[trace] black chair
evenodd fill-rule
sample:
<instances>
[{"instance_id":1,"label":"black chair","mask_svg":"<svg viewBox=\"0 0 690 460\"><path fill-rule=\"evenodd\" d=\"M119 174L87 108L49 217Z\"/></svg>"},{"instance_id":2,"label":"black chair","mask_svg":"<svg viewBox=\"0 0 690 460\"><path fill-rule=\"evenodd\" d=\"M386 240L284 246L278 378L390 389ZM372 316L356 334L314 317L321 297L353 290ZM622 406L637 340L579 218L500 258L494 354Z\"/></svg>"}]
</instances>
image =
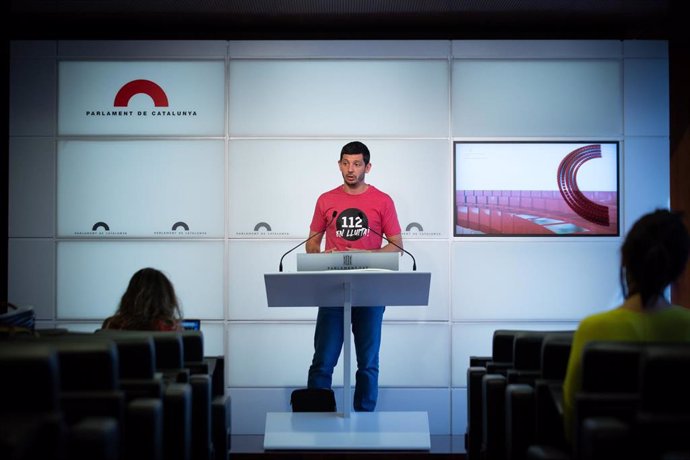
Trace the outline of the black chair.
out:
<instances>
[{"instance_id":1,"label":"black chair","mask_svg":"<svg viewBox=\"0 0 690 460\"><path fill-rule=\"evenodd\" d=\"M4 458L18 458L56 460L63 458L65 453L66 433L66 425L59 409L59 367L56 353L48 347L39 347L17 346L13 343L0 343L0 450Z\"/></svg>"},{"instance_id":2,"label":"black chair","mask_svg":"<svg viewBox=\"0 0 690 460\"><path fill-rule=\"evenodd\" d=\"M506 367L499 372L491 374L487 365L487 373L483 378L484 391L482 395L483 409L482 413L484 430L482 436L482 454L487 459L501 460L507 457L522 459L528 445L533 441L536 423L534 407L534 382L541 376L542 346L545 337L551 334L568 333L573 331L550 331L518 331L514 334L512 366ZM505 376L504 380L494 376Z\"/></svg>"},{"instance_id":3,"label":"black chair","mask_svg":"<svg viewBox=\"0 0 690 460\"><path fill-rule=\"evenodd\" d=\"M688 433L690 433L690 379L687 374L690 369L690 344L686 343L676 344L652 344L644 349L640 365L641 369L640 386L640 402L634 425L635 429L634 439L637 441L641 455L648 459L659 459L666 453L689 451Z\"/></svg>"},{"instance_id":4,"label":"black chair","mask_svg":"<svg viewBox=\"0 0 690 460\"><path fill-rule=\"evenodd\" d=\"M582 354L582 388L575 397L571 443L565 441L564 430L560 434L558 429L563 427L562 387L558 385L547 386L544 391L553 412L550 416L555 425L550 438L547 431L542 431L537 441L528 448L527 459L535 460L570 458L577 460L599 455L606 456L625 433L635 416L639 402L639 382L640 362L642 351L646 345L639 342L594 341L585 345ZM624 450L618 449L619 455Z\"/></svg>"},{"instance_id":5,"label":"black chair","mask_svg":"<svg viewBox=\"0 0 690 460\"><path fill-rule=\"evenodd\" d=\"M465 436L465 446L468 458L471 460L480 458L483 439L483 386L482 381L485 374L504 374L506 370L512 366L514 337L523 330L516 330L498 329L493 332L492 339L492 356L470 356L470 364L467 371L467 401L468 409L467 428Z\"/></svg>"},{"instance_id":6,"label":"black chair","mask_svg":"<svg viewBox=\"0 0 690 460\"><path fill-rule=\"evenodd\" d=\"M506 458L510 460L520 460L525 459L528 447L536 442L539 436L544 436L544 430L551 430L562 434L563 430L559 415L547 409L553 409L539 399L537 395L543 396L550 386L561 385L566 371L574 331L545 331L518 334L515 339L515 348L514 369L508 370L505 394L505 430ZM543 431L538 436L539 429Z\"/></svg>"}]
</instances>

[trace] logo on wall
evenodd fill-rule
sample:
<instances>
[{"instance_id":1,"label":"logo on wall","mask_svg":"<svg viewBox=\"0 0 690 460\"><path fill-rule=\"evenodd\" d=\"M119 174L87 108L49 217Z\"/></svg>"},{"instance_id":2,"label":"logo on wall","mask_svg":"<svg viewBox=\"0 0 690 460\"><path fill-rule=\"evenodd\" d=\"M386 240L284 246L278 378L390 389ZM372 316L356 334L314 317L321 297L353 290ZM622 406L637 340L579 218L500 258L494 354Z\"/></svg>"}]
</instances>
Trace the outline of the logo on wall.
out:
<instances>
[{"instance_id":1,"label":"logo on wall","mask_svg":"<svg viewBox=\"0 0 690 460\"><path fill-rule=\"evenodd\" d=\"M235 235L238 236L287 236L290 234L287 232L274 232L271 225L265 221L260 221L253 226L253 231L245 232L236 232Z\"/></svg>"},{"instance_id":2,"label":"logo on wall","mask_svg":"<svg viewBox=\"0 0 690 460\"><path fill-rule=\"evenodd\" d=\"M164 89L157 83L153 81L145 79L137 79L125 83L117 92L114 97L112 108L104 108L84 111L87 117L106 117L113 118L117 117L150 118L160 117L167 118L180 118L196 117L198 112L194 108L182 110L170 108L169 98ZM150 109L139 108L136 110L128 110L131 99L138 95L144 95L149 97L154 108Z\"/></svg>"},{"instance_id":3,"label":"logo on wall","mask_svg":"<svg viewBox=\"0 0 690 460\"><path fill-rule=\"evenodd\" d=\"M441 232L431 232L425 231L421 223L414 221L407 224L407 225L402 233L404 237L421 236L419 237L437 236L441 236Z\"/></svg>"},{"instance_id":4,"label":"logo on wall","mask_svg":"<svg viewBox=\"0 0 690 460\"><path fill-rule=\"evenodd\" d=\"M178 221L174 223L169 231L158 231L154 232L155 235L160 236L166 236L164 235L173 236L195 236L206 235L208 232L198 231L190 231L190 227L186 222L182 221Z\"/></svg>"},{"instance_id":5,"label":"logo on wall","mask_svg":"<svg viewBox=\"0 0 690 460\"><path fill-rule=\"evenodd\" d=\"M127 232L121 231L111 231L109 226L106 222L102 221L98 221L91 226L91 231L78 231L74 232L75 235L82 236L120 236L127 235Z\"/></svg>"}]
</instances>

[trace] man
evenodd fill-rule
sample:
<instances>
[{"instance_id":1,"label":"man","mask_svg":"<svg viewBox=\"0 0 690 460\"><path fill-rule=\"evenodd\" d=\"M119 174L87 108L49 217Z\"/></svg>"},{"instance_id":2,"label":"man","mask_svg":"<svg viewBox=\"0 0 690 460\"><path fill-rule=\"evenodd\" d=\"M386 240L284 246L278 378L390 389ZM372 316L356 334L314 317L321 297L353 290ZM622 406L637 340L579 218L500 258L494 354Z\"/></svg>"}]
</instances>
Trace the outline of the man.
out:
<instances>
[{"instance_id":1,"label":"man","mask_svg":"<svg viewBox=\"0 0 690 460\"><path fill-rule=\"evenodd\" d=\"M357 250L399 252L403 245L400 228L394 203L390 196L366 183L365 176L371 169L370 152L362 142L350 142L343 147L338 163L344 184L324 193L318 198L310 228L310 238L306 244L306 252L311 253L320 253L323 234L326 235L325 252ZM352 325L357 363L356 381L353 402L355 411L374 411L378 392L379 354L382 320L385 306L356 306L352 310ZM319 307L314 338L315 350L308 377L308 388L331 388L333 370L337 363L343 343L343 309L335 307ZM388 241L379 236L384 234Z\"/></svg>"}]
</instances>

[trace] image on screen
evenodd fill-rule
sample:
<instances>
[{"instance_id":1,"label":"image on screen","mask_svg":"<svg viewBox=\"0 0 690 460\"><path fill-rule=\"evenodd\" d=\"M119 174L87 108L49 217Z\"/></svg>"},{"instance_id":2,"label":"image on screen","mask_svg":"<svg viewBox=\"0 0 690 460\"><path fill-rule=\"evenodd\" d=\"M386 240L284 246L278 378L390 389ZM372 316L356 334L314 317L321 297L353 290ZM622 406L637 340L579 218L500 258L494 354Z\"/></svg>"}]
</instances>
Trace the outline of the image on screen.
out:
<instances>
[{"instance_id":1,"label":"image on screen","mask_svg":"<svg viewBox=\"0 0 690 460\"><path fill-rule=\"evenodd\" d=\"M619 143L615 141L571 142L470 142L456 141L454 147L454 236L619 236Z\"/></svg>"}]
</instances>

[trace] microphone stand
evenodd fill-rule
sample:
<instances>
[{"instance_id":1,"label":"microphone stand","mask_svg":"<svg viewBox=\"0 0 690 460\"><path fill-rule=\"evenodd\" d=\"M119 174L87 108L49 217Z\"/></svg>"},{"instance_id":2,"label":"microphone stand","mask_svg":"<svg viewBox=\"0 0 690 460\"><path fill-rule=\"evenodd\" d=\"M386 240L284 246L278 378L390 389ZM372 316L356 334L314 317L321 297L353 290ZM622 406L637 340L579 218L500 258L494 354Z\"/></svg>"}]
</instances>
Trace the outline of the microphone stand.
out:
<instances>
[{"instance_id":1,"label":"microphone stand","mask_svg":"<svg viewBox=\"0 0 690 460\"><path fill-rule=\"evenodd\" d=\"M374 230L370 227L366 227L368 230L379 236L391 244L410 256L412 258L413 262L413 271L416 271L416 261L413 255L402 247L390 240L386 237L378 232Z\"/></svg>"},{"instance_id":2,"label":"microphone stand","mask_svg":"<svg viewBox=\"0 0 690 460\"><path fill-rule=\"evenodd\" d=\"M332 216L331 220L323 231L315 233L286 252L282 256L280 260L279 267L279 272L283 272L283 260L285 256L296 249L304 244L309 241L316 236L324 234L328 228L332 223L337 215L337 211L334 210Z\"/></svg>"}]
</instances>

